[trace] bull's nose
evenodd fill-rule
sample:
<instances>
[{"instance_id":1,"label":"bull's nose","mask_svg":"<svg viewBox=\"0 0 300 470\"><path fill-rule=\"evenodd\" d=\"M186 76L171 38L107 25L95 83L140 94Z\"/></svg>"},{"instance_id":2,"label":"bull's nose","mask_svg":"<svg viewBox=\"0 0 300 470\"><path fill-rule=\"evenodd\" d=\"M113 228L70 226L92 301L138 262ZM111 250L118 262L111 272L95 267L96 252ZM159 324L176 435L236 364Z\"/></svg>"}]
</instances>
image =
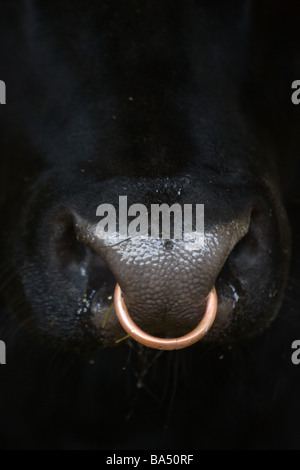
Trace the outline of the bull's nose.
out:
<instances>
[{"instance_id":1,"label":"bull's nose","mask_svg":"<svg viewBox=\"0 0 300 470\"><path fill-rule=\"evenodd\" d=\"M207 299L225 262L235 246L247 232L249 225L249 213L240 219L221 224L212 224L206 229L203 245L196 242L200 238L195 234L195 240L168 240L136 237L118 241L109 239L103 240L97 237L95 225L88 223L77 217L76 224L77 239L82 243L91 247L107 264L122 291L125 304L132 319L142 330L153 336L175 338L190 333L200 322L206 311Z\"/></svg>"}]
</instances>

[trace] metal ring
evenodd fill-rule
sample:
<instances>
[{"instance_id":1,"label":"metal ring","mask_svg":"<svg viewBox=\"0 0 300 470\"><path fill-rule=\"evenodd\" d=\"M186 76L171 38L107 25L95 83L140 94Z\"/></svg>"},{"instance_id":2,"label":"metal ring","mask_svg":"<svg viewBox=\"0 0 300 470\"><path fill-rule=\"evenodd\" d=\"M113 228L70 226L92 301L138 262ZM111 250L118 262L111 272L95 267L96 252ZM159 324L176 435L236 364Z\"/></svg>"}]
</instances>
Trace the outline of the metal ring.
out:
<instances>
[{"instance_id":1,"label":"metal ring","mask_svg":"<svg viewBox=\"0 0 300 470\"><path fill-rule=\"evenodd\" d=\"M115 311L120 322L125 331L133 338L137 341L148 347L156 349L167 350L182 349L191 345L197 342L206 334L213 324L217 310L217 294L214 286L208 296L205 314L196 328L187 334L177 338L161 338L150 335L146 333L137 326L130 317L122 295L122 292L119 284L116 284L114 298Z\"/></svg>"}]
</instances>

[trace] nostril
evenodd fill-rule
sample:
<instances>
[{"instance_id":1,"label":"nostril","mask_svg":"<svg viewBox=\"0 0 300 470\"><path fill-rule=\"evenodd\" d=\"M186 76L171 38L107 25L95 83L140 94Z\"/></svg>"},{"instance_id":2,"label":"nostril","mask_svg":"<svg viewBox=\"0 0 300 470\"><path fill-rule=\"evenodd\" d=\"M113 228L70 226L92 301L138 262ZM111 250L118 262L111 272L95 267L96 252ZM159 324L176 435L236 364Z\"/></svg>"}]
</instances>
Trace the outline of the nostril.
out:
<instances>
[{"instance_id":1,"label":"nostril","mask_svg":"<svg viewBox=\"0 0 300 470\"><path fill-rule=\"evenodd\" d=\"M116 284L116 280L112 272L103 258L98 254L90 247L86 247L89 259L89 281L90 287L96 290L103 289L105 286L105 291L108 296L112 296Z\"/></svg>"},{"instance_id":2,"label":"nostril","mask_svg":"<svg viewBox=\"0 0 300 470\"><path fill-rule=\"evenodd\" d=\"M86 248L77 238L75 230L75 222L74 217L71 213L64 211L56 215L51 224L53 248L57 259L63 268L74 263L78 265L82 263L86 257Z\"/></svg>"},{"instance_id":3,"label":"nostril","mask_svg":"<svg viewBox=\"0 0 300 470\"><path fill-rule=\"evenodd\" d=\"M266 275L269 268L268 264L271 254L271 213L263 207L257 206L252 208L248 231L235 246L229 255L218 276L216 283L216 287L223 298L228 298L232 299L232 306L235 307L238 301L244 297L251 283L252 285L254 280L258 280L261 276Z\"/></svg>"},{"instance_id":4,"label":"nostril","mask_svg":"<svg viewBox=\"0 0 300 470\"><path fill-rule=\"evenodd\" d=\"M51 233L51 237L52 251L55 255L55 262L67 277L80 292L84 291L86 296L92 293L93 301L96 310L100 310L103 306L107 307L107 299L112 298L116 281L114 276L107 264L100 254L96 251L90 238L84 235L86 231L84 226L78 230L78 225L76 217L71 211L63 210L58 213L52 218L50 227Z\"/></svg>"},{"instance_id":5,"label":"nostril","mask_svg":"<svg viewBox=\"0 0 300 470\"><path fill-rule=\"evenodd\" d=\"M269 255L270 245L270 215L264 208L258 207L254 207L252 210L248 232L237 244L229 256L228 260L229 262L233 261L240 266L238 267L244 270L248 270L257 269L257 267L265 257Z\"/></svg>"}]
</instances>

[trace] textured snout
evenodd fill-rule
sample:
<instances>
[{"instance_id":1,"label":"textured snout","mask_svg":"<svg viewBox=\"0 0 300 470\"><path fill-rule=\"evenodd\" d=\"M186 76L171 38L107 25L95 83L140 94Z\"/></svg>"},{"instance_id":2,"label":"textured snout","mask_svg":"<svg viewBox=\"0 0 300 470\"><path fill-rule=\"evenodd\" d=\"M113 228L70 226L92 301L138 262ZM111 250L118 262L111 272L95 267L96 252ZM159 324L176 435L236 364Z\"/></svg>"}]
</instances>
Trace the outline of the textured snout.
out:
<instances>
[{"instance_id":1,"label":"textured snout","mask_svg":"<svg viewBox=\"0 0 300 470\"><path fill-rule=\"evenodd\" d=\"M194 233L194 239L184 240L169 240L137 237L119 241L97 238L95 227L82 222L77 223L77 238L83 243L90 246L105 262L113 274L121 289L125 305L132 319L143 331L155 336L163 338L176 338L189 333L198 326L207 308L207 299L223 266L234 247L247 233L249 225L249 214L244 219L213 227L205 232L203 244L199 242L199 237ZM216 320L216 325L222 321L222 316Z\"/></svg>"}]
</instances>

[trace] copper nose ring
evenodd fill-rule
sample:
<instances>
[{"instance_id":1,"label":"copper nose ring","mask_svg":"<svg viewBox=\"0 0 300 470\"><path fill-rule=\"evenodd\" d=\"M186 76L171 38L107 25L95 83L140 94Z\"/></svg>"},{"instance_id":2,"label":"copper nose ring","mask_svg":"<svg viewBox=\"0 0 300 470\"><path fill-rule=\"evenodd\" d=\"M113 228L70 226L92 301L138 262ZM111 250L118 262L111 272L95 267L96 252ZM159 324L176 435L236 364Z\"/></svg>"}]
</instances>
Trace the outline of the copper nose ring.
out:
<instances>
[{"instance_id":1,"label":"copper nose ring","mask_svg":"<svg viewBox=\"0 0 300 470\"><path fill-rule=\"evenodd\" d=\"M210 291L207 301L206 310L204 315L197 327L187 334L177 338L161 338L150 335L143 331L134 323L129 314L123 298L120 286L117 284L115 288L114 299L115 310L118 318L123 328L132 338L146 346L156 349L167 350L182 349L191 345L197 342L206 334L213 324L217 310L217 295L215 287Z\"/></svg>"}]
</instances>

